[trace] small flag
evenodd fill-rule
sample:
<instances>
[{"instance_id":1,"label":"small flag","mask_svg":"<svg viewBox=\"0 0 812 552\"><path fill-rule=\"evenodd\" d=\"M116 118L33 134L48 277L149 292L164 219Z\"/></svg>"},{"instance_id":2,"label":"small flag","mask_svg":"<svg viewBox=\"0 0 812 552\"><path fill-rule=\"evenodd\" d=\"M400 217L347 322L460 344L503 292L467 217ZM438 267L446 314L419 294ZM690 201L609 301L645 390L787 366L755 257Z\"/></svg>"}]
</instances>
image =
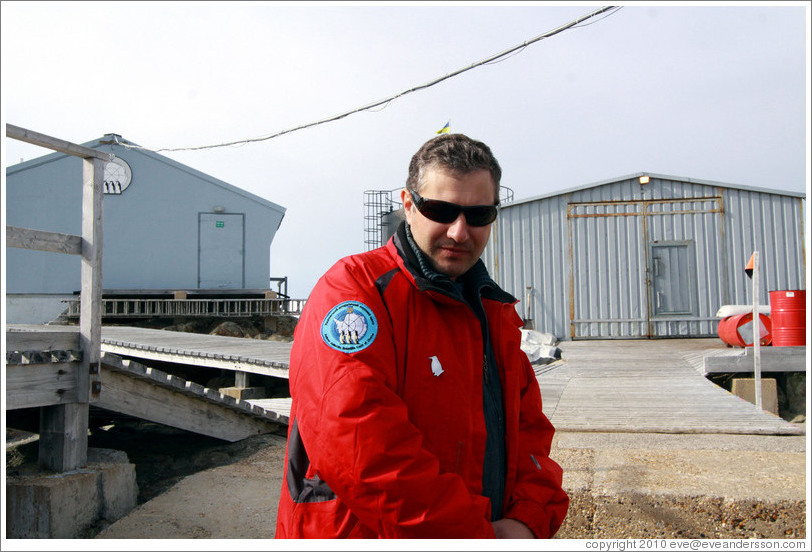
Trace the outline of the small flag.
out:
<instances>
[{"instance_id":1,"label":"small flag","mask_svg":"<svg viewBox=\"0 0 812 552\"><path fill-rule=\"evenodd\" d=\"M441 129L436 132L436 134L442 134L449 133L450 131L450 121L448 121Z\"/></svg>"},{"instance_id":2,"label":"small flag","mask_svg":"<svg viewBox=\"0 0 812 552\"><path fill-rule=\"evenodd\" d=\"M745 272L748 277L751 278L753 273L754 267L754 263L755 253L752 254L745 268Z\"/></svg>"}]
</instances>

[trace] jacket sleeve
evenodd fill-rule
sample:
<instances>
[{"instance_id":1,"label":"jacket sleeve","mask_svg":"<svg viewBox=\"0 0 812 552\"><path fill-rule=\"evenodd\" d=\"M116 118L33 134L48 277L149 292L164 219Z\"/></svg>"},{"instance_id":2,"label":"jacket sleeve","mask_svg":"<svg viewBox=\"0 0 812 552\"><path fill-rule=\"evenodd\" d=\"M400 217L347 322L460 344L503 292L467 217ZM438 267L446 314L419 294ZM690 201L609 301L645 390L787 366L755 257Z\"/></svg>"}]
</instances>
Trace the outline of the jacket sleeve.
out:
<instances>
[{"instance_id":1,"label":"jacket sleeve","mask_svg":"<svg viewBox=\"0 0 812 552\"><path fill-rule=\"evenodd\" d=\"M471 494L459 475L440 472L438 459L423 447L421 433L408 419L406 406L397 394L397 358L389 314L379 294L356 283L358 267L340 266L329 271L317 285L297 326L291 358L290 379L292 395L297 402L297 425L311 463L308 470L323 480L365 527L386 538L482 538L495 536L489 520L489 500ZM377 333L368 347L352 352L342 352L329 344L322 334L325 318L330 310L345 301L359 302L369 308L377 325Z\"/></svg>"},{"instance_id":2,"label":"jacket sleeve","mask_svg":"<svg viewBox=\"0 0 812 552\"><path fill-rule=\"evenodd\" d=\"M508 477L513 479L513 484L508 486L512 490L507 498L504 517L519 520L529 527L538 538L549 538L555 535L568 512L569 498L562 486L563 470L550 456L554 427L543 413L540 387L528 358L520 349L521 334L518 328L522 322L511 308L517 325L513 324L507 337L506 354L519 369L516 376L519 380L518 399L519 414L517 438L509 443L514 452L516 461L509 471Z\"/></svg>"}]
</instances>

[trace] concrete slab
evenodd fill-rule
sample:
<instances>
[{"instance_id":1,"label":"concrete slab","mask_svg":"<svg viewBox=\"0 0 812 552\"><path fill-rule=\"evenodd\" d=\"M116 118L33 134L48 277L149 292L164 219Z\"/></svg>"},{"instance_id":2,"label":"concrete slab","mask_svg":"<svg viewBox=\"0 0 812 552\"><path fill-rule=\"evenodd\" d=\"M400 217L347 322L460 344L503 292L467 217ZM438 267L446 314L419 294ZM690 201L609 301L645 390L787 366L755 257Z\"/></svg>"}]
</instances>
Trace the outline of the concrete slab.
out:
<instances>
[{"instance_id":1,"label":"concrete slab","mask_svg":"<svg viewBox=\"0 0 812 552\"><path fill-rule=\"evenodd\" d=\"M759 499L769 495L773 500L804 500L806 495L806 459L803 453L790 454L755 451L740 451L734 452L675 450L662 451L641 449L614 449L596 452L592 493L596 495L621 496L626 493L638 493L662 496L699 496L732 499Z\"/></svg>"},{"instance_id":2,"label":"concrete slab","mask_svg":"<svg viewBox=\"0 0 812 552\"><path fill-rule=\"evenodd\" d=\"M88 463L83 469L58 474L37 472L8 477L6 481L6 525L8 538L80 538L95 524L101 520L112 522L125 516L136 506L138 491L134 467L123 452L90 448L88 452Z\"/></svg>"},{"instance_id":3,"label":"concrete slab","mask_svg":"<svg viewBox=\"0 0 812 552\"><path fill-rule=\"evenodd\" d=\"M585 492L593 496L624 496L630 494L653 496L708 497L735 500L759 500L767 502L790 500L804 500L806 496L806 436L783 436L695 434L598 433L558 432L554 438L551 456L564 468L564 488L572 493Z\"/></svg>"},{"instance_id":4,"label":"concrete slab","mask_svg":"<svg viewBox=\"0 0 812 552\"><path fill-rule=\"evenodd\" d=\"M760 363L762 372L806 372L806 347L760 347ZM733 350L723 355L711 355L704 358L704 375L715 373L725 373L754 372L754 351L751 346L743 349Z\"/></svg>"}]
</instances>

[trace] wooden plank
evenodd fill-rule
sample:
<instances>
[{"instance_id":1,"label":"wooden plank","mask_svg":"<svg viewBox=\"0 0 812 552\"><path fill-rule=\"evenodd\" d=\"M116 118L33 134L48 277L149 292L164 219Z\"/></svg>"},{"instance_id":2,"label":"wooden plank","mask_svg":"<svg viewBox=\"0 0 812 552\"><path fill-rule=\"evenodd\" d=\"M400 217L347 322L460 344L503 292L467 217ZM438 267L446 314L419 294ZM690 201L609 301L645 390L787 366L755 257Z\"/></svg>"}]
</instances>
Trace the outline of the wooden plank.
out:
<instances>
[{"instance_id":1,"label":"wooden plank","mask_svg":"<svg viewBox=\"0 0 812 552\"><path fill-rule=\"evenodd\" d=\"M67 326L35 326L8 326L6 332L6 351L70 351L79 349L79 343L78 328Z\"/></svg>"},{"instance_id":2,"label":"wooden plank","mask_svg":"<svg viewBox=\"0 0 812 552\"><path fill-rule=\"evenodd\" d=\"M226 407L199 400L153 384L146 380L133 378L123 373L103 369L103 390L96 405L102 408L232 442L254 435L271 432L278 428L277 424L250 416L246 416Z\"/></svg>"},{"instance_id":3,"label":"wooden plank","mask_svg":"<svg viewBox=\"0 0 812 552\"><path fill-rule=\"evenodd\" d=\"M11 247L66 254L81 255L82 249L82 236L10 226L6 226L6 246Z\"/></svg>"},{"instance_id":4,"label":"wooden plank","mask_svg":"<svg viewBox=\"0 0 812 552\"><path fill-rule=\"evenodd\" d=\"M80 402L93 401L98 393L100 382L100 349L101 337L103 222L102 218L104 162L98 158L83 159L82 216L82 232L83 246L81 266L81 290L79 327L81 350L83 351L82 368L78 373L77 385Z\"/></svg>"},{"instance_id":5,"label":"wooden plank","mask_svg":"<svg viewBox=\"0 0 812 552\"><path fill-rule=\"evenodd\" d=\"M78 363L63 363L32 364L18 365L10 364L6 365L5 409L9 410L71 403L77 401L76 382L76 372L78 368Z\"/></svg>"},{"instance_id":6,"label":"wooden plank","mask_svg":"<svg viewBox=\"0 0 812 552\"><path fill-rule=\"evenodd\" d=\"M248 402L254 406L262 409L267 413L274 413L283 424L288 424L289 422L292 398L273 398L271 399L249 399Z\"/></svg>"},{"instance_id":7,"label":"wooden plank","mask_svg":"<svg viewBox=\"0 0 812 552\"><path fill-rule=\"evenodd\" d=\"M112 154L89 148L60 139L16 126L11 124L6 124L6 136L11 138L70 155L83 158L96 158L108 162L112 160L115 156Z\"/></svg>"}]
</instances>

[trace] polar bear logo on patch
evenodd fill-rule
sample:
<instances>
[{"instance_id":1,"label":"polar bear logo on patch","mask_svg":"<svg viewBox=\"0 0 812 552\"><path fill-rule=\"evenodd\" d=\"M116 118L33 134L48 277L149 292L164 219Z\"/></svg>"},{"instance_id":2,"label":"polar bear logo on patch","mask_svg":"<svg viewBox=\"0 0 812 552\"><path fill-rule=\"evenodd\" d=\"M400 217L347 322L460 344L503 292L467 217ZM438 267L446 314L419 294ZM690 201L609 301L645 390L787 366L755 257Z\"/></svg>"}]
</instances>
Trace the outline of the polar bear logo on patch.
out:
<instances>
[{"instance_id":1,"label":"polar bear logo on patch","mask_svg":"<svg viewBox=\"0 0 812 552\"><path fill-rule=\"evenodd\" d=\"M367 324L364 317L353 312L353 307L347 307L347 313L342 320L335 320L336 327L339 334L339 339L340 343L358 343L360 338L363 337L367 330Z\"/></svg>"}]
</instances>

